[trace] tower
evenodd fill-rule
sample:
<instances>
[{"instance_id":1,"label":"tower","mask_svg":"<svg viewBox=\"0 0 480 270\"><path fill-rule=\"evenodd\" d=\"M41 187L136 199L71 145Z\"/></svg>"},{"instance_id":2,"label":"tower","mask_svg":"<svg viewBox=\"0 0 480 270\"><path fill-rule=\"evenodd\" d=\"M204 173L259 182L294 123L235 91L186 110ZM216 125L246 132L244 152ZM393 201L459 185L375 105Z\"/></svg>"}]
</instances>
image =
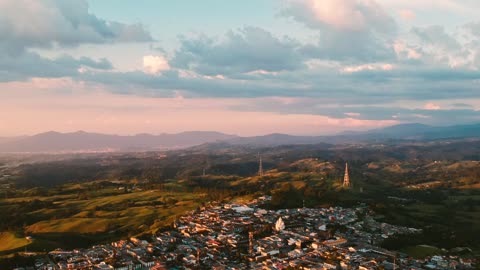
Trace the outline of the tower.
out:
<instances>
[{"instance_id":1,"label":"tower","mask_svg":"<svg viewBox=\"0 0 480 270\"><path fill-rule=\"evenodd\" d=\"M258 174L259 176L263 176L264 175L263 164L261 155L258 152L259 162L259 167Z\"/></svg>"},{"instance_id":2,"label":"tower","mask_svg":"<svg viewBox=\"0 0 480 270\"><path fill-rule=\"evenodd\" d=\"M348 163L345 163L345 171L343 183L343 187L350 187L351 184L350 183L348 168Z\"/></svg>"}]
</instances>

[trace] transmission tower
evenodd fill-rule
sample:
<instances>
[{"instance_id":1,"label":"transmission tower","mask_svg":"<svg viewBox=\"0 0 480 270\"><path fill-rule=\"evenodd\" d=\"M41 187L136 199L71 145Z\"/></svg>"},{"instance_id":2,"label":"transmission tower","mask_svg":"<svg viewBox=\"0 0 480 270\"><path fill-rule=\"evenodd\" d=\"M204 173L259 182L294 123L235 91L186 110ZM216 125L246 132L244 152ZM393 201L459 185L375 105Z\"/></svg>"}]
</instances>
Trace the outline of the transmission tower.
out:
<instances>
[{"instance_id":1,"label":"transmission tower","mask_svg":"<svg viewBox=\"0 0 480 270\"><path fill-rule=\"evenodd\" d=\"M259 165L258 174L259 176L263 176L264 174L263 165L262 158L260 154L261 153L258 153L259 161Z\"/></svg>"}]
</instances>

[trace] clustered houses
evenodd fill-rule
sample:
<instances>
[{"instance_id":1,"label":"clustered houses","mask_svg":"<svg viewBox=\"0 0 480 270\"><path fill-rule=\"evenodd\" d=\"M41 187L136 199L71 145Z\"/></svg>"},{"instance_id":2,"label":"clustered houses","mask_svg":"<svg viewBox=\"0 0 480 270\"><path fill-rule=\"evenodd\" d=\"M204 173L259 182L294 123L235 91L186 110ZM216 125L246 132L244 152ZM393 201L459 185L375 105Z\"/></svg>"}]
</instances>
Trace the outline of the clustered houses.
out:
<instances>
[{"instance_id":1,"label":"clustered houses","mask_svg":"<svg viewBox=\"0 0 480 270\"><path fill-rule=\"evenodd\" d=\"M59 250L50 252L49 256L60 269L228 269L284 269L288 267L299 269L469 269L474 267L473 262L452 256L435 256L418 260L380 248L377 244L394 234L414 233L415 229L376 222L367 208L359 207L350 209L338 207L313 209L307 208L277 210L279 211L266 210L260 207L269 197L262 197L246 205L227 204L204 207L177 219L172 230L160 233L148 242L134 238L115 242L109 245L95 246L86 250L63 251Z\"/></svg>"}]
</instances>

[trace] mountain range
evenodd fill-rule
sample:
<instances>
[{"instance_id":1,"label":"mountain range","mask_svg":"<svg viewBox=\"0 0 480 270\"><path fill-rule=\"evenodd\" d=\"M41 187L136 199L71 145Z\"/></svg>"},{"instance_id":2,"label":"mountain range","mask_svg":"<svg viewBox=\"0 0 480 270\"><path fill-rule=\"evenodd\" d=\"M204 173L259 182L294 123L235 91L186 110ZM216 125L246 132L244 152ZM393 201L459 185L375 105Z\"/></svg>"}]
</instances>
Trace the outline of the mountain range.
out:
<instances>
[{"instance_id":1,"label":"mountain range","mask_svg":"<svg viewBox=\"0 0 480 270\"><path fill-rule=\"evenodd\" d=\"M62 133L51 131L31 136L22 137L17 139L11 138L5 142L6 139L0 140L0 152L81 152L104 151L131 151L162 150L167 149L182 148L211 142L228 140L238 136L225 134L217 132L201 131L184 132L176 134L162 134L158 135L144 134L139 134L131 136L110 135L80 131L69 133Z\"/></svg>"},{"instance_id":2,"label":"mountain range","mask_svg":"<svg viewBox=\"0 0 480 270\"><path fill-rule=\"evenodd\" d=\"M274 146L278 145L327 143L334 144L348 143L379 142L390 140L427 140L480 137L480 124L462 125L439 127L420 124L402 124L363 132L344 132L337 135L327 136L297 136L285 134L272 134L260 136L244 137L209 131L194 131L175 134L162 134L158 135L140 134L131 136L109 135L81 131L70 133L48 132L35 135L12 138L0 138L0 152L66 152L117 151L141 151L183 148L202 144L219 142L236 145Z\"/></svg>"},{"instance_id":3,"label":"mountain range","mask_svg":"<svg viewBox=\"0 0 480 270\"><path fill-rule=\"evenodd\" d=\"M339 134L330 136L297 136L282 134L271 134L262 136L248 137L239 137L230 139L228 142L232 144L271 145L269 146L292 144L308 144L325 143L336 144L349 143L382 142L392 140L412 140L419 141L443 139L480 137L480 124L450 126L442 127L430 126L422 124L412 123L414 124L401 124L378 129L371 130L363 132L343 132Z\"/></svg>"}]
</instances>

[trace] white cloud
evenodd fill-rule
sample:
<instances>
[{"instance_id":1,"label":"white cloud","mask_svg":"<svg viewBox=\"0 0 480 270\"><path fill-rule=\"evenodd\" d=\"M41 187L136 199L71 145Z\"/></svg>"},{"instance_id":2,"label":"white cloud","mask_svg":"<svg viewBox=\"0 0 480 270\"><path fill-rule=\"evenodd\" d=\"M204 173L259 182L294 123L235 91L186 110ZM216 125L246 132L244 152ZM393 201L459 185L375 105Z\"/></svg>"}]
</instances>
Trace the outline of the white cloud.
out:
<instances>
[{"instance_id":1,"label":"white cloud","mask_svg":"<svg viewBox=\"0 0 480 270\"><path fill-rule=\"evenodd\" d=\"M249 72L248 72L245 74L252 75L274 75L272 76L278 75L278 72L273 72L265 70L259 69L260 70L256 70Z\"/></svg>"},{"instance_id":2,"label":"white cloud","mask_svg":"<svg viewBox=\"0 0 480 270\"><path fill-rule=\"evenodd\" d=\"M312 7L317 19L325 23L341 29L350 30L360 30L364 28L366 24L367 19L363 13L356 9L355 3L353 1L343 0L326 0L322 1L318 0L311 1L311 7Z\"/></svg>"},{"instance_id":3,"label":"white cloud","mask_svg":"<svg viewBox=\"0 0 480 270\"><path fill-rule=\"evenodd\" d=\"M312 28L321 28L326 27L343 31L348 31L361 32L373 30L384 33L390 32L396 28L395 23L386 11L374 0L298 0L296 1L291 1L289 6L284 12L285 15L290 16Z\"/></svg>"},{"instance_id":4,"label":"white cloud","mask_svg":"<svg viewBox=\"0 0 480 270\"><path fill-rule=\"evenodd\" d=\"M303 58L298 52L299 43L291 38L286 37L277 37L270 32L258 27L244 27L239 29L230 31L220 40L203 34L189 37L184 36L180 38L181 46L175 52L174 56L171 60L171 65L176 68L189 69L201 74L212 76L220 74L227 76L231 74L257 72L257 75L267 75L262 73L269 72L290 71L302 68L304 67Z\"/></svg>"},{"instance_id":5,"label":"white cloud","mask_svg":"<svg viewBox=\"0 0 480 270\"><path fill-rule=\"evenodd\" d=\"M398 57L405 57L408 59L419 59L423 56L418 51L411 47L407 46L405 42L401 41L396 41L393 45L394 50Z\"/></svg>"},{"instance_id":6,"label":"white cloud","mask_svg":"<svg viewBox=\"0 0 480 270\"><path fill-rule=\"evenodd\" d=\"M163 56L159 56L147 55L143 57L143 68L146 73L153 74L159 74L162 72L170 69L170 66L167 59Z\"/></svg>"},{"instance_id":7,"label":"white cloud","mask_svg":"<svg viewBox=\"0 0 480 270\"><path fill-rule=\"evenodd\" d=\"M301 49L304 54L311 58L316 58L320 59L353 62L364 62L383 61L394 58L395 55L391 46L391 41L397 33L397 26L395 21L375 0L292 0L282 11L283 16L289 17L302 24L310 28L318 31L318 44L308 44Z\"/></svg>"},{"instance_id":8,"label":"white cloud","mask_svg":"<svg viewBox=\"0 0 480 270\"><path fill-rule=\"evenodd\" d=\"M446 10L456 12L470 13L474 13L476 9L480 8L480 2L477 0L417 0L413 1L399 0L382 0L382 3L386 6L396 8L420 9L425 10Z\"/></svg>"}]
</instances>

